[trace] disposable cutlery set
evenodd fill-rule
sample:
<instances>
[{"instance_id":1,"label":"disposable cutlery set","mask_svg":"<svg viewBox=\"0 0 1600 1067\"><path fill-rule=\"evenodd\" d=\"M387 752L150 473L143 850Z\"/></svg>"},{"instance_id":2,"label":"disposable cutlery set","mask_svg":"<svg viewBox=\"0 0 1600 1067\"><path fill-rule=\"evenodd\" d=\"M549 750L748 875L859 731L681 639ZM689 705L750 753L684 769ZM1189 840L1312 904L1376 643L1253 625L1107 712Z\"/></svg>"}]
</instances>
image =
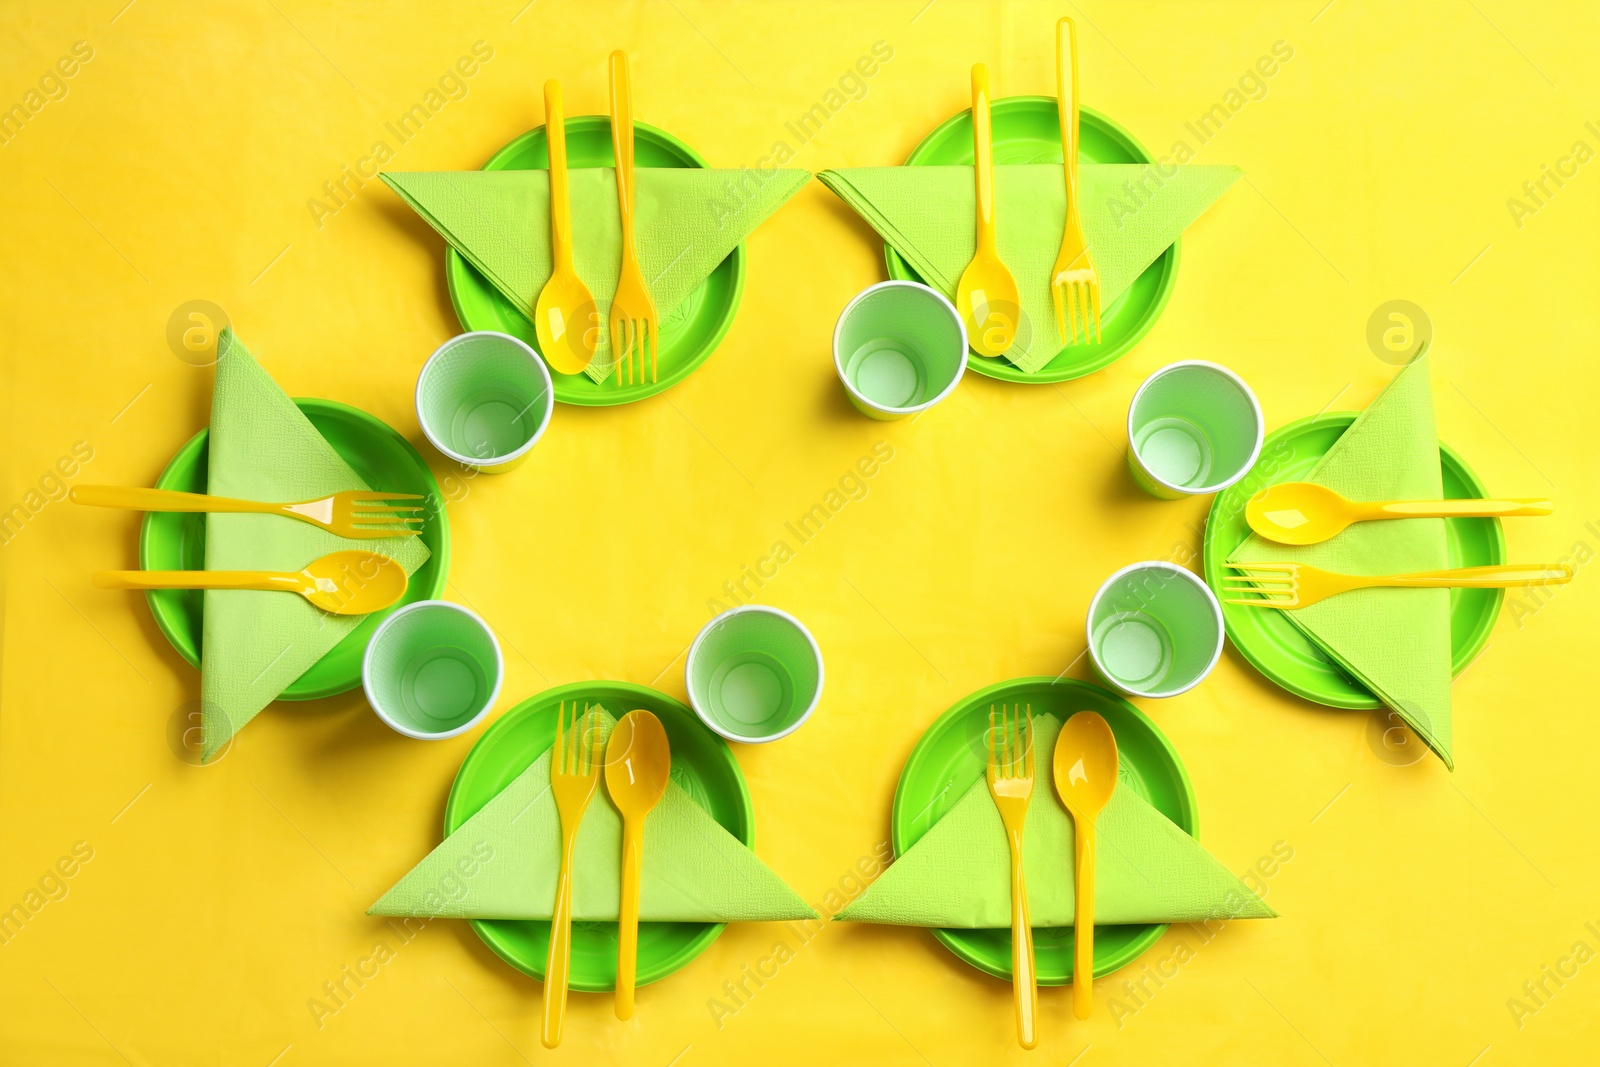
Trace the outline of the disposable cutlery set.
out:
<instances>
[{"instance_id":1,"label":"disposable cutlery set","mask_svg":"<svg viewBox=\"0 0 1600 1067\"><path fill-rule=\"evenodd\" d=\"M1053 753L1053 777L1058 798L1073 819L1075 843L1074 870L1075 898L1073 988L1074 1015L1081 1020L1090 1016L1094 970L1095 819L1116 788L1118 761L1116 739L1105 719L1095 712L1081 711L1071 716L1061 730ZM990 707L986 780L1006 833L1011 857L1012 974L1019 1044L1031 1050L1037 1043L1037 994L1033 939L1024 869L1024 829L1035 778L1031 705Z\"/></svg>"},{"instance_id":2,"label":"disposable cutlery set","mask_svg":"<svg viewBox=\"0 0 1600 1067\"><path fill-rule=\"evenodd\" d=\"M1230 571L1220 591L1236 595L1223 600L1225 604L1284 610L1301 609L1347 591L1371 588L1496 588L1564 584L1576 573L1569 564L1484 566L1389 575L1353 575L1333 572L1302 563L1282 561L1224 562ZM1287 482L1261 489L1247 503L1246 516L1250 528L1261 537L1287 545L1306 546L1330 540L1355 522L1398 520L1412 518L1451 518L1549 515L1554 508L1544 499L1459 499L1422 501L1353 502L1326 487L1307 482Z\"/></svg>"},{"instance_id":3,"label":"disposable cutlery set","mask_svg":"<svg viewBox=\"0 0 1600 1067\"><path fill-rule=\"evenodd\" d=\"M661 799L669 780L671 757L667 736L658 718L647 710L633 710L617 722L602 750L602 719L599 706L573 704L570 716L564 701L558 708L556 737L552 752L550 786L559 812L562 843L560 869L551 921L549 947L544 983L543 1045L555 1049L561 1041L570 970L573 866L579 827L600 780L603 762L607 792L623 818L617 976L615 991L616 1017L626 1019L633 1017L638 938L640 880L643 857L643 830L646 817Z\"/></svg>"}]
</instances>

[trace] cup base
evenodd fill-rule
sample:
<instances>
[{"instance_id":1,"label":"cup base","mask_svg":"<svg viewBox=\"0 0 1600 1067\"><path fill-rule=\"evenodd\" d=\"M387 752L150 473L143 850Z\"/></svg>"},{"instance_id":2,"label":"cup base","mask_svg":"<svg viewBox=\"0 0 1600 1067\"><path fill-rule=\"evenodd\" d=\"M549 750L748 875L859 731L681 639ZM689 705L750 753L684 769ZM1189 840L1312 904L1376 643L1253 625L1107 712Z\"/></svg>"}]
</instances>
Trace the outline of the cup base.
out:
<instances>
[{"instance_id":1,"label":"cup base","mask_svg":"<svg viewBox=\"0 0 1600 1067\"><path fill-rule=\"evenodd\" d=\"M1172 666L1173 660L1173 641L1165 625L1156 617L1140 611L1122 611L1107 617L1095 630L1092 636L1102 668L1115 680L1126 687L1150 691L1160 688Z\"/></svg>"},{"instance_id":2,"label":"cup base","mask_svg":"<svg viewBox=\"0 0 1600 1067\"><path fill-rule=\"evenodd\" d=\"M847 370L858 391L869 400L884 407L907 407L916 404L921 398L923 377L921 354L903 341L892 338L878 338L865 343L847 362Z\"/></svg>"},{"instance_id":3,"label":"cup base","mask_svg":"<svg viewBox=\"0 0 1600 1067\"><path fill-rule=\"evenodd\" d=\"M732 659L720 665L713 675L710 686L712 708L726 725L752 728L752 732L761 733L789 706L793 687L781 663L769 656L753 652Z\"/></svg>"},{"instance_id":4,"label":"cup base","mask_svg":"<svg viewBox=\"0 0 1600 1067\"><path fill-rule=\"evenodd\" d=\"M1189 421L1174 417L1155 419L1142 429L1135 443L1135 448L1141 461L1149 471L1171 485L1190 487L1205 485L1210 477L1213 455L1209 439L1203 430Z\"/></svg>"},{"instance_id":5,"label":"cup base","mask_svg":"<svg viewBox=\"0 0 1600 1067\"><path fill-rule=\"evenodd\" d=\"M481 706L487 680L478 665L460 651L450 648L436 648L418 657L414 663L408 665L401 681L401 701L404 712L415 729L432 732L451 729L467 719Z\"/></svg>"}]
</instances>

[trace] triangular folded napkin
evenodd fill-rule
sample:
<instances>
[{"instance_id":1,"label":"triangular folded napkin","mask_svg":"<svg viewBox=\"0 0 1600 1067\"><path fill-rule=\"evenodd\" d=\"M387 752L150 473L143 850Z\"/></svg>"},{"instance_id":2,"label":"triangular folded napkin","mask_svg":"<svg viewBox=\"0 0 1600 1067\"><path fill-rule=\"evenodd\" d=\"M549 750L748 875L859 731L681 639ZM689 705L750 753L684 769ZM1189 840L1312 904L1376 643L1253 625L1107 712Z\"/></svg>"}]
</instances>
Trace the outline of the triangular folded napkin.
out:
<instances>
[{"instance_id":1,"label":"triangular folded napkin","mask_svg":"<svg viewBox=\"0 0 1600 1067\"><path fill-rule=\"evenodd\" d=\"M1170 175L1152 164L1082 165L1079 170L1080 218L1100 278L1102 318L1112 304L1243 172L1237 167L1221 165L1174 166ZM975 251L973 168L969 166L905 166L822 171L817 177L867 221L928 284L954 300L958 282ZM1056 357L1065 343L1055 324L1049 279L1061 244L1067 206L1062 167L1058 164L1000 165L994 168L999 253L1018 283L1024 320L1007 360L1026 372L1036 372Z\"/></svg>"},{"instance_id":2,"label":"triangular folded napkin","mask_svg":"<svg viewBox=\"0 0 1600 1067\"><path fill-rule=\"evenodd\" d=\"M1097 819L1095 923L1124 924L1276 917L1276 913L1201 846L1123 781ZM1009 848L1001 819L981 775L949 811L835 918L846 921L953 928L1006 928L1011 924ZM1074 921L1074 828L1054 789L1051 757L1061 724L1053 715L1034 717L1035 782L1024 830L1024 859L1031 925L1038 927L1072 926Z\"/></svg>"},{"instance_id":3,"label":"triangular folded napkin","mask_svg":"<svg viewBox=\"0 0 1600 1067\"><path fill-rule=\"evenodd\" d=\"M1444 589L1382 589L1353 590L1301 609L1280 612L1334 662L1396 712L1447 765L1452 767L1450 590ZM1436 500L1442 497L1441 467L1426 352L1401 369L1388 386L1345 431L1304 480L1328 487L1355 501ZM1354 523L1328 541L1305 547L1283 546L1252 534L1228 556L1230 561L1292 561L1348 574L1386 574L1443 569L1449 566L1445 520L1419 519Z\"/></svg>"},{"instance_id":4,"label":"triangular folded napkin","mask_svg":"<svg viewBox=\"0 0 1600 1067\"><path fill-rule=\"evenodd\" d=\"M277 503L316 499L339 491L373 489L338 454L228 328L219 337L208 449L208 494ZM203 595L202 651L202 758L209 761L248 722L361 623L364 617L328 615L293 593L246 590L206 590ZM298 571L324 554L346 550L382 552L398 561L410 575L430 557L419 538L346 539L304 522L275 515L210 513L206 516L205 569Z\"/></svg>"},{"instance_id":5,"label":"triangular folded napkin","mask_svg":"<svg viewBox=\"0 0 1600 1067\"><path fill-rule=\"evenodd\" d=\"M635 172L635 249L662 323L750 233L811 178L805 170L742 171L640 167ZM537 298L552 270L549 221L549 171L526 170L383 173L383 180L530 321ZM594 296L602 322L607 318L620 271L621 235L614 168L580 168L568 172L575 268ZM614 362L603 329L600 346L586 374L602 381Z\"/></svg>"},{"instance_id":6,"label":"triangular folded napkin","mask_svg":"<svg viewBox=\"0 0 1600 1067\"><path fill-rule=\"evenodd\" d=\"M561 840L560 821L550 783L551 752L547 749L523 772L449 836L369 909L369 914L384 915L502 919L550 919L559 870ZM794 891L674 782L645 821L640 896L640 921L777 921L816 918L816 913ZM617 921L620 880L621 819L602 783L587 809L578 834L573 872L573 919L581 921ZM608 712L604 718L607 734L614 722Z\"/></svg>"}]
</instances>

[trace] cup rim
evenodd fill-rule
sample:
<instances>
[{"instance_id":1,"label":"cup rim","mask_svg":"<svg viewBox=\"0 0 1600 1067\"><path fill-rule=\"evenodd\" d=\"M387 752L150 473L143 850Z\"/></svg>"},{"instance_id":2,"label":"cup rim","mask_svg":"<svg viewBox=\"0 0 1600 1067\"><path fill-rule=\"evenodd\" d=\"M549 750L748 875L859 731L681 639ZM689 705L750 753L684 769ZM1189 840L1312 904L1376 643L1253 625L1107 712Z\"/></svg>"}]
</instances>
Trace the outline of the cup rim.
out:
<instances>
[{"instance_id":1,"label":"cup rim","mask_svg":"<svg viewBox=\"0 0 1600 1067\"><path fill-rule=\"evenodd\" d=\"M874 410L899 416L917 414L930 408L948 397L961 382L969 361L968 340L964 322L952 303L940 292L925 284L907 280L889 280L874 284L860 291L848 302L837 320L832 340L832 351L837 375L852 397ZM951 381L935 396L920 404L903 407L888 406L871 399L860 392L846 374L840 355L840 338L845 321L858 304L873 293L887 288L908 288L923 291L935 297L955 322L961 341L958 367Z\"/></svg>"},{"instance_id":2,"label":"cup rim","mask_svg":"<svg viewBox=\"0 0 1600 1067\"><path fill-rule=\"evenodd\" d=\"M369 639L362 660L362 686L370 707L383 722L397 732L409 737L422 740L448 739L472 729L491 711L499 697L504 679L504 657L499 643L491 627L476 613L467 607L446 600L423 600L402 606L381 622ZM400 618L418 609L446 608L466 616L480 626L489 639L494 654L495 676L491 691L483 705L466 723L446 731L438 732L420 731L399 722L381 707L373 691L371 666L375 647L386 630Z\"/></svg>"},{"instance_id":3,"label":"cup rim","mask_svg":"<svg viewBox=\"0 0 1600 1067\"><path fill-rule=\"evenodd\" d=\"M1176 493L1188 496L1206 495L1222 491L1240 480L1253 468L1259 457L1264 441L1264 416L1257 397L1243 378L1226 366L1207 360L1183 360L1164 365L1151 373L1141 384L1130 401L1126 420L1129 448L1142 471L1154 481ZM1256 422L1255 441L1249 456L1237 472L1225 480L1202 487L1191 487L1174 484L1153 472L1140 456L1134 441L1134 415L1139 399L1150 385L1169 372L1186 367L1201 367L1221 373L1236 384L1250 403Z\"/></svg>"},{"instance_id":4,"label":"cup rim","mask_svg":"<svg viewBox=\"0 0 1600 1067\"><path fill-rule=\"evenodd\" d=\"M430 355L419 372L414 397L414 405L422 432L435 449L460 464L475 468L492 468L507 465L521 458L539 441L548 426L555 404L552 378L542 358L525 342L515 336L498 331L476 330L457 334L441 343ZM529 440L513 452L503 456L488 458L467 456L447 446L436 437L423 413L422 400L422 388L429 372L439 358L453 347L466 340L481 337L489 337L508 342L527 356L536 368L543 383L544 392L548 399L540 423Z\"/></svg>"},{"instance_id":5,"label":"cup rim","mask_svg":"<svg viewBox=\"0 0 1600 1067\"><path fill-rule=\"evenodd\" d=\"M702 723L714 732L728 741L747 744L762 744L778 740L794 732L808 720L820 702L825 678L824 662L818 643L807 627L794 615L775 607L758 604L745 604L736 606L720 613L703 626L692 643L686 656L684 677L689 703ZM751 612L765 613L784 619L798 630L807 640L817 667L817 679L813 696L808 706L792 724L778 732L757 736L737 735L725 729L714 721L710 713L701 707L694 690L692 679L695 660L708 634L718 625L731 616Z\"/></svg>"},{"instance_id":6,"label":"cup rim","mask_svg":"<svg viewBox=\"0 0 1600 1067\"><path fill-rule=\"evenodd\" d=\"M1219 661L1224 643L1224 622L1220 605L1214 593L1203 579L1187 568L1169 561L1147 560L1129 564L1114 572L1103 581L1092 599L1086 615L1086 636L1089 654L1098 673L1116 688L1128 695L1151 699L1163 699L1187 692L1209 676ZM1215 647L1205 668L1191 681L1179 688L1168 691L1154 692L1134 688L1122 683L1102 663L1093 636L1094 619L1099 605L1106 592L1120 579L1129 573L1146 569L1156 569L1178 575L1189 581L1201 590L1212 614L1216 631Z\"/></svg>"}]
</instances>

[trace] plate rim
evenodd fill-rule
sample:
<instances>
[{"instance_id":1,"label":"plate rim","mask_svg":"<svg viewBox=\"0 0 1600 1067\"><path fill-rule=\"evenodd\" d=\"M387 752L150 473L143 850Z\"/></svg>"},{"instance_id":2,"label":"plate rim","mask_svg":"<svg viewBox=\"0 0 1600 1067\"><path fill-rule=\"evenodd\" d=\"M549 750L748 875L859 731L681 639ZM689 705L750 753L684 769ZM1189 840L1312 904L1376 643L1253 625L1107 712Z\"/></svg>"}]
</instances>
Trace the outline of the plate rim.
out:
<instances>
[{"instance_id":1,"label":"plate rim","mask_svg":"<svg viewBox=\"0 0 1600 1067\"><path fill-rule=\"evenodd\" d=\"M437 509L439 524L438 547L429 549L442 560L437 575L426 589L424 599L438 599L446 586L451 546L451 534L447 508L433 472L416 448L397 430L372 414L348 404L326 398L298 397L290 399L309 420L313 410L326 410L349 418L397 438L412 455L424 477L426 490L442 505ZM154 596L146 593L145 601L158 628L178 655L196 669L200 669L201 661L197 642L192 649L179 639L180 624L168 616ZM169 476L174 476L181 461L196 462L194 456L209 439L210 425L198 429L169 459L155 481L155 488L164 488ZM360 671L349 685L296 692L293 684L274 700L294 701L321 699L352 691L361 685ZM141 519L138 553L140 569L150 569L151 537L157 512L149 512Z\"/></svg>"},{"instance_id":2,"label":"plate rim","mask_svg":"<svg viewBox=\"0 0 1600 1067\"><path fill-rule=\"evenodd\" d=\"M891 840L897 858L917 842L911 841L902 849L901 813L909 771L936 730L969 713L969 707L993 700L1000 693L1039 686L1060 686L1097 693L1131 713L1131 720L1148 733L1176 771L1175 779L1181 786L1180 804L1182 820L1171 820L1198 843L1199 813L1192 780L1174 745L1154 721L1127 698L1091 681L1040 675L1018 677L991 684L958 699L923 730L906 759L896 785L890 818ZM1125 924L1144 928L1141 934L1115 955L1095 966L1096 979L1131 964L1159 941L1171 923ZM1010 981L1011 973L988 967L979 955L961 940L960 935L971 932L963 929L929 928L935 938L962 961L984 973ZM1041 985L1065 984L1040 980Z\"/></svg>"},{"instance_id":3,"label":"plate rim","mask_svg":"<svg viewBox=\"0 0 1600 1067\"><path fill-rule=\"evenodd\" d=\"M670 706L697 729L705 729L691 708L675 697L649 686L617 680L601 679L566 683L540 690L498 716L479 736L458 767L446 799L442 828L446 838L477 812L463 813L457 809L467 803L460 793L462 779L470 763L497 732L509 731L514 723L532 715L553 698L559 700L597 689L617 689L636 696L645 696ZM753 804L747 781L729 743L707 730L706 734L731 770L739 792L739 817L743 825L739 831L724 827L751 850L755 850L755 820ZM697 923L701 928L692 939L669 959L665 969L655 975L641 970L636 980L639 987L659 981L687 966L718 938L728 923ZM543 981L543 972L529 969L501 946L497 932L487 924L508 920L468 919L475 934L496 956L519 972ZM614 986L572 980L569 987L580 992L611 992ZM542 751L532 757L538 759Z\"/></svg>"},{"instance_id":4,"label":"plate rim","mask_svg":"<svg viewBox=\"0 0 1600 1067\"><path fill-rule=\"evenodd\" d=\"M611 407L641 401L662 393L685 380L705 363L726 338L741 306L747 271L745 243L742 239L712 273L729 261L733 262L729 313L721 319L699 353L677 370L656 382L625 386L608 393L572 393L565 384L570 379L587 375L563 375L550 368L555 402L582 407ZM468 322L463 310L458 288L475 268L452 246L446 243L445 276L453 312L464 331L494 329L493 324L477 325ZM660 127L635 120L634 125L635 136L653 137L689 158L697 169L713 169L703 157L684 141ZM496 166L497 162L513 153L524 143L543 136L547 124L540 124L515 137L493 153L479 170L521 169ZM604 115L568 116L564 124L568 136L576 132L590 133L597 126L609 132L610 118Z\"/></svg>"},{"instance_id":5,"label":"plate rim","mask_svg":"<svg viewBox=\"0 0 1600 1067\"><path fill-rule=\"evenodd\" d=\"M1270 666L1253 643L1240 643L1229 623L1230 613L1224 604L1223 615L1228 641L1260 675L1286 691L1318 705L1348 710L1377 710L1386 706L1375 696L1339 700L1280 676L1278 666ZM1452 679L1461 674L1483 650L1503 606L1505 590L1495 590L1492 599L1492 610L1486 611L1469 632L1459 657L1452 648ZM1286 424L1266 435L1261 451L1264 456L1269 446L1281 440L1341 424L1347 429L1362 412L1356 411L1338 411L1306 416ZM1215 593L1221 583L1220 569L1221 561L1214 549L1219 527L1212 520L1224 499L1235 493L1242 479L1217 493L1207 514L1206 530L1201 543L1203 573L1207 583ZM1441 465L1451 466L1478 499L1488 499L1487 487L1458 451L1439 439ZM1503 525L1498 519L1489 518L1493 555L1500 564L1506 562L1506 543ZM1455 642L1452 625L1452 647Z\"/></svg>"},{"instance_id":6,"label":"plate rim","mask_svg":"<svg viewBox=\"0 0 1600 1067\"><path fill-rule=\"evenodd\" d=\"M1053 372L1047 372L1048 365L1031 375L1003 360L969 359L969 369L985 377L1022 384L1054 384L1087 376L1104 369L1130 352L1147 336L1163 313L1176 286L1182 239L1181 235L1140 274L1140 278L1154 269L1162 272L1157 296L1136 328L1121 345L1106 349L1101 358L1092 365ZM1140 161L1148 165L1155 161L1148 150L1122 125L1096 109L1080 107L1080 124L1085 117L1121 143ZM905 160L904 166L933 165L920 162L917 157L930 147L932 141L971 112L969 107L947 118L923 137ZM1046 105L1053 110L1057 107L1057 98L1038 94L1024 94L994 99L990 111ZM925 282L886 241L884 248L886 268L891 279Z\"/></svg>"}]
</instances>

